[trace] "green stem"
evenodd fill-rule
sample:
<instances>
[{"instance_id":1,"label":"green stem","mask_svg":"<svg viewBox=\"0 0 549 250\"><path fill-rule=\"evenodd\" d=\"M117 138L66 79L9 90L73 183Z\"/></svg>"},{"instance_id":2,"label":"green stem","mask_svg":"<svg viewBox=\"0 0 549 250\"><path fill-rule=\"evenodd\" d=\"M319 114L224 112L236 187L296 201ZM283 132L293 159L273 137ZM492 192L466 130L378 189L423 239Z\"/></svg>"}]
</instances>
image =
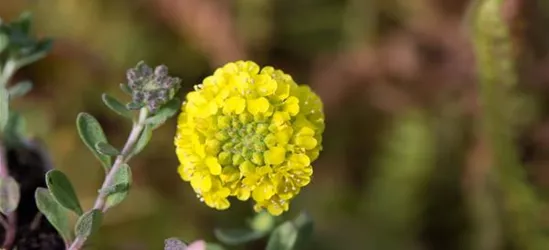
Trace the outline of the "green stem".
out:
<instances>
[{"instance_id":1,"label":"green stem","mask_svg":"<svg viewBox=\"0 0 549 250\"><path fill-rule=\"evenodd\" d=\"M102 185L101 190L107 189L115 184L115 176L120 167L128 161L131 156L131 153L141 134L145 127L145 121L148 117L149 114L147 108L142 108L140 111L139 116L137 121L134 125L123 148L121 153L116 159L108 173ZM106 200L109 194L105 192L99 192L99 194L95 201L95 203L91 210L98 210L104 213L109 209L106 206ZM68 249L71 250L77 250L82 248L84 244L87 239L84 237L78 236L71 245Z\"/></svg>"}]
</instances>

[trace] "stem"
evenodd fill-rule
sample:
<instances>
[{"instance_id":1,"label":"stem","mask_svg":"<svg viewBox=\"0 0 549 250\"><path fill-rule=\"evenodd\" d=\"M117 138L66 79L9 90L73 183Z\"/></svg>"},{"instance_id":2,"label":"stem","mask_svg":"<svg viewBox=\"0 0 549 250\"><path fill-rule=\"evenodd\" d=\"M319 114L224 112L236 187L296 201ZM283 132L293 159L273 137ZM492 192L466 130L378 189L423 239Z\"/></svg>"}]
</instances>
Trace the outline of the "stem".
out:
<instances>
[{"instance_id":1,"label":"stem","mask_svg":"<svg viewBox=\"0 0 549 250\"><path fill-rule=\"evenodd\" d=\"M16 237L17 227L17 215L16 210L6 215L7 221L2 218L2 225L5 229L5 234L4 241L2 245L3 249L11 249ZM15 73L17 69L16 63L12 60L8 60L0 73L0 88L5 88L11 78ZM6 155L5 149L3 145L0 140L0 178L5 178L9 177L9 173L8 164L6 160Z\"/></svg>"},{"instance_id":2,"label":"stem","mask_svg":"<svg viewBox=\"0 0 549 250\"><path fill-rule=\"evenodd\" d=\"M142 108L140 111L138 121L134 125L120 155L118 155L116 159L108 173L102 185L101 190L105 189L113 185L114 185L116 172L118 171L121 166L129 160L129 157L145 126L144 121L148 116L148 112L147 108ZM105 206L108 193L104 192L99 192L99 194L95 201L94 207L90 210L98 210L104 213L109 209ZM81 249L87 239L84 237L78 236L71 245L68 249L71 250L76 250Z\"/></svg>"}]
</instances>

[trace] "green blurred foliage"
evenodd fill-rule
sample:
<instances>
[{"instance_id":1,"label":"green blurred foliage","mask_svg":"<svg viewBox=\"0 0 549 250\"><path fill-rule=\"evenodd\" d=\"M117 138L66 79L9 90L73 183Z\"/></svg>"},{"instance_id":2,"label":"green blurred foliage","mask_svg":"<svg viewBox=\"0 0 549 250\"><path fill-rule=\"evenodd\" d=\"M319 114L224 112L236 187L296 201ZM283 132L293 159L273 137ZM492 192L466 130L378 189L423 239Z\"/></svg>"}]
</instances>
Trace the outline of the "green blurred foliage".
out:
<instances>
[{"instance_id":1,"label":"green blurred foliage","mask_svg":"<svg viewBox=\"0 0 549 250\"><path fill-rule=\"evenodd\" d=\"M0 4L0 16L5 20L16 18L23 9L33 11L35 34L55 38L54 49L48 57L22 70L16 78L31 79L36 87L28 95L12 103L27 119L27 131L45 141L56 166L70 177L85 209L91 206L104 172L79 139L75 124L77 114L84 111L93 114L103 126L111 144L121 146L131 125L102 105L101 94L106 92L117 98L125 98L117 85L125 80L125 71L142 59L150 65L166 64L173 75L182 78L182 96L218 66L231 60L252 59L263 65L273 65L291 74L298 83L308 84L324 99L327 118L323 152L314 165L314 179L296 199L287 218L293 218L302 210L308 211L315 222L315 232L309 249L437 249L525 249L514 243L526 244L522 229L509 230L517 225L503 207L515 198L536 193L543 195L533 206L541 207L540 218L546 218L545 200L549 185L549 109L549 67L547 29L549 12L546 1L504 0L508 4L502 10L509 24L512 45L518 90L512 103L495 103L490 110L501 110L515 132L510 139L519 163L510 165L525 176L519 183L508 178L498 182L497 161L493 161L487 134L481 128L485 112L479 104L476 60L471 42L471 24L465 21L474 14L472 0L243 0L227 1L201 0L98 0L90 1L68 0L3 0ZM245 219L253 216L250 203L234 203L228 211L214 211L198 201L189 185L178 178L173 142L175 123L174 118L156 131L148 147L131 162L134 182L128 198L105 216L102 229L91 240L96 249L161 249L165 238L177 237L188 242L200 238L215 242L214 228L245 227ZM265 249L266 239L245 246L228 249ZM547 238L546 220L539 219L543 231L535 233ZM527 212L534 208L520 207Z\"/></svg>"}]
</instances>

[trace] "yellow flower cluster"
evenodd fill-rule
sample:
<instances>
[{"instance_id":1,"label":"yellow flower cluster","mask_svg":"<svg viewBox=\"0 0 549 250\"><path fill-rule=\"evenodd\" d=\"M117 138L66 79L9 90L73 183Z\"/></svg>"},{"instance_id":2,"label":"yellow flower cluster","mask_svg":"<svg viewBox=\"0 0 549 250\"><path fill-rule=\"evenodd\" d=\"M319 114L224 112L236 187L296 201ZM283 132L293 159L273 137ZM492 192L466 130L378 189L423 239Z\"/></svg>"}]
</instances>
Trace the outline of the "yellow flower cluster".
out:
<instances>
[{"instance_id":1,"label":"yellow flower cluster","mask_svg":"<svg viewBox=\"0 0 549 250\"><path fill-rule=\"evenodd\" d=\"M313 170L311 164L319 155L324 127L324 117L321 100L308 86L298 86L289 75L270 67L260 68L256 63L248 61L238 61L229 63L218 69L187 95L178 119L177 133L175 139L176 151L180 164L178 171L182 179L189 182L201 200L209 206L220 210L227 209L230 205L228 197L233 196L242 201L252 198L255 202L254 210L258 211L265 209L275 216L289 209L289 201L305 186L310 182Z\"/></svg>"}]
</instances>

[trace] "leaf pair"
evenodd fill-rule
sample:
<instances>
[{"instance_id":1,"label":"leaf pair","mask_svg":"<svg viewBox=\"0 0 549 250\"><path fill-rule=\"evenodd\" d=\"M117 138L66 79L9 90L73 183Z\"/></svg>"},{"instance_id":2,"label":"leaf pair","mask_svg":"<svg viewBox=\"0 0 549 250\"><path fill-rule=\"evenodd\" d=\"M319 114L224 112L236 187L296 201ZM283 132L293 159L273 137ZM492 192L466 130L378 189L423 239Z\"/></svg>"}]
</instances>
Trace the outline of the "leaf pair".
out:
<instances>
[{"instance_id":1,"label":"leaf pair","mask_svg":"<svg viewBox=\"0 0 549 250\"><path fill-rule=\"evenodd\" d=\"M99 227L102 216L102 211L96 209L84 213L80 204L73 186L65 174L58 170L50 170L46 175L46 183L49 189L41 188L36 190L35 197L38 208L68 243L71 239L72 235L68 224L67 211L71 211L79 216L75 229L75 236L88 237ZM118 204L127 196L131 180L131 171L128 165L124 163L115 175L115 188L109 191L106 203L106 207L112 207Z\"/></svg>"},{"instance_id":2,"label":"leaf pair","mask_svg":"<svg viewBox=\"0 0 549 250\"><path fill-rule=\"evenodd\" d=\"M39 211L45 216L52 225L59 233L66 243L68 243L73 239L73 234L70 228L67 212L68 210L60 204L53 194L47 188L38 188L35 193L35 197ZM102 212L97 210L92 210L83 214L79 217L75 226L74 234L77 236L87 238L99 228L102 218Z\"/></svg>"}]
</instances>

